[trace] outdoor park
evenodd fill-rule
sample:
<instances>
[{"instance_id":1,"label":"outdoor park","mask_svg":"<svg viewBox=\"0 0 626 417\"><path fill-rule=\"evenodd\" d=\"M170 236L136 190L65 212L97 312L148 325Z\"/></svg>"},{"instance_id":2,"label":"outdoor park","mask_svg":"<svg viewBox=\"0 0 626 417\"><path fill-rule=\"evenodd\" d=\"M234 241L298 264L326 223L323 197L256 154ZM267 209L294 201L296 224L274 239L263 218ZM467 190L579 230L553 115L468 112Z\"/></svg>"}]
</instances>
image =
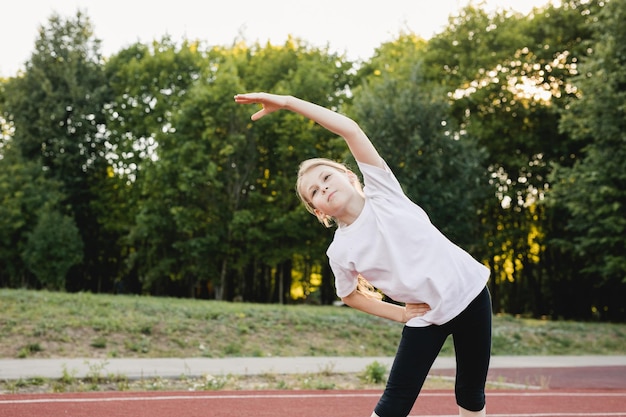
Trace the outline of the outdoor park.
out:
<instances>
[{"instance_id":1,"label":"outdoor park","mask_svg":"<svg viewBox=\"0 0 626 417\"><path fill-rule=\"evenodd\" d=\"M407 196L419 204L442 233L491 270L488 285L493 305L492 363L487 384L488 413L503 416L626 416L626 137L624 0L573 0L536 9L531 13L489 12L472 4L460 10L440 32L427 39L402 30L391 41L381 43L372 57L361 61L292 36L281 44L236 40L229 46L211 44L211 39L161 39L130 44L105 57L89 14L53 15L42 25L23 70L0 81L0 416L209 415L320 415L346 416L369 415L384 388L403 325L340 305L326 251L334 235L306 211L293 190L300 161L319 155L358 168L340 137L297 114L281 111L253 123L249 118L259 108L234 104L232 96L251 90L293 95L347 115L359 123L388 163ZM433 369L411 415L455 415L453 345L449 339L442 349L443 364ZM163 359L199 360L196 370L187 365L162 374L156 366ZM236 360L261 366L257 372L219 368ZM310 366L298 369L287 358L314 358Z\"/></svg>"}]
</instances>

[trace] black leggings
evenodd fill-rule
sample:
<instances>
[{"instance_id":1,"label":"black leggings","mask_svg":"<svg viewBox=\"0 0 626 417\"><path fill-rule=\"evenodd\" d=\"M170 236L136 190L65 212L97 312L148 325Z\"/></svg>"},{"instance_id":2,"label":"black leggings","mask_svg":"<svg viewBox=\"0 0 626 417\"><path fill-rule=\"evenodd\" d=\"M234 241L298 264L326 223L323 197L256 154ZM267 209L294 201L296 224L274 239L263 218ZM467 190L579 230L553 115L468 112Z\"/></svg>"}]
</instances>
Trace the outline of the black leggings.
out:
<instances>
[{"instance_id":1,"label":"black leggings","mask_svg":"<svg viewBox=\"0 0 626 417\"><path fill-rule=\"evenodd\" d=\"M470 411L481 411L485 405L485 385L491 353L491 333L492 311L489 291L486 287L462 313L446 324L438 326L434 325L426 327L404 327L395 359L389 377L386 388L375 409L376 414L381 417L405 417L410 413L430 369L448 336L452 334L456 358L456 376L455 389L456 401L459 406Z\"/></svg>"}]
</instances>

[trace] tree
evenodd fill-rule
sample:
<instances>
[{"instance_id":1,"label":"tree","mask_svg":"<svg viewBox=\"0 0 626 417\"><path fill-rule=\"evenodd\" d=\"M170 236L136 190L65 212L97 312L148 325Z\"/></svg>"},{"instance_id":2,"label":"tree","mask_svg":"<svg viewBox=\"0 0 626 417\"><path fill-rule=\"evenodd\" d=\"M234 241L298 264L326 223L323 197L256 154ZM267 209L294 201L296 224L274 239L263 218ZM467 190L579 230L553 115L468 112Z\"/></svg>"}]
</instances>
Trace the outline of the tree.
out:
<instances>
[{"instance_id":1,"label":"tree","mask_svg":"<svg viewBox=\"0 0 626 417\"><path fill-rule=\"evenodd\" d=\"M216 187L216 166L211 160L212 144L202 137L212 131L210 127L196 128L206 123L205 118L212 118L213 114L207 107L209 103L226 103L226 97L211 90L189 86L189 90L176 113L171 118L172 129L168 132L158 133L155 137L159 146L159 159L145 168L141 185L144 196L130 237L136 250L134 257L145 290L157 294L180 287L189 296L202 295L201 287L217 274L216 262L219 258L224 228L219 211L222 190Z\"/></svg>"},{"instance_id":2,"label":"tree","mask_svg":"<svg viewBox=\"0 0 626 417\"><path fill-rule=\"evenodd\" d=\"M83 257L83 244L79 231L72 218L57 211L44 207L39 216L38 221L33 231L28 234L24 250L22 254L25 263L29 269L34 274L41 285L50 290L65 290L67 272L70 268L80 263Z\"/></svg>"},{"instance_id":3,"label":"tree","mask_svg":"<svg viewBox=\"0 0 626 417\"><path fill-rule=\"evenodd\" d=\"M38 221L40 211L43 206L56 207L63 199L60 184L56 181L46 178L40 166L35 162L24 160L12 146L12 141L8 140L2 150L0 161L0 285L12 287L38 287L38 283L26 267L22 253L25 247L28 234L32 232Z\"/></svg>"},{"instance_id":4,"label":"tree","mask_svg":"<svg viewBox=\"0 0 626 417\"><path fill-rule=\"evenodd\" d=\"M570 156L578 153L579 145L558 130L559 110L565 106L572 93L568 79L575 70L577 62L586 52L585 40L591 35L587 25L596 17L601 2L569 1L559 7L551 6L535 10L528 16L501 11L491 15L469 6L451 20L446 30L429 41L424 56L427 76L444 85L452 102L452 116L467 135L476 139L487 152L486 164L493 197L486 200L481 210L485 232L480 258L487 260L493 270L491 286L495 310L540 315L553 313L549 281L558 280L569 265L554 265L565 260L552 256L547 247L547 233L559 224L556 212L542 204L550 187L548 176L554 162L570 162Z\"/></svg>"},{"instance_id":5,"label":"tree","mask_svg":"<svg viewBox=\"0 0 626 417\"><path fill-rule=\"evenodd\" d=\"M159 160L146 167L143 192L148 197L142 205L132 237L137 244L137 259L145 268L142 275L181 283L188 288L211 288L218 299L240 298L256 301L288 301L295 258L302 262L301 249L314 244L317 249L314 259L304 260L302 268L310 272L309 264L325 262L323 248L314 237L326 232L321 228L302 229L302 221L308 218L293 192L294 174L301 159L324 152L332 135L322 129L286 112L275 115L272 120L250 125L249 110L235 105L231 97L237 92L255 90L284 91L321 102L339 105L347 81L345 64L337 65L339 58L290 39L284 46L248 46L239 43L232 48L212 48L206 55L207 61L200 75L190 88L171 119L172 129L158 134Z\"/></svg>"},{"instance_id":6,"label":"tree","mask_svg":"<svg viewBox=\"0 0 626 417\"><path fill-rule=\"evenodd\" d=\"M3 110L6 119L13 123L15 130L12 141L14 147L24 159L36 162L48 178L60 182L65 199L59 207L64 215L71 216L80 230L85 252L83 268L74 268L68 280L68 289L85 289L87 281L93 290L99 290L109 275L108 260L115 255L115 239L107 239L93 210L94 205L98 205L100 183L106 176L106 130L103 109L109 95L108 84L103 72L99 40L95 38L89 19L79 11L73 19L64 19L54 13L48 22L48 26L41 27L39 37L35 43L35 50L26 64L24 73L7 81Z\"/></svg>"},{"instance_id":7,"label":"tree","mask_svg":"<svg viewBox=\"0 0 626 417\"><path fill-rule=\"evenodd\" d=\"M518 311L506 287L514 276L517 282L522 282L519 271L510 267L518 265L516 260L519 255L529 253L528 245L523 237L528 236L530 226L528 220L532 218L522 209L526 203L527 174L518 175L519 171L525 170L536 151L526 148L528 133L523 140L520 133L524 132L531 101L514 98L515 92L509 88L508 75L510 64L518 61L514 54L532 41L523 30L523 16L499 11L491 15L482 10L469 6L450 20L449 26L440 34L430 40L424 53L424 72L433 83L440 83L447 91L447 96L451 103L450 114L458 129L474 140L486 153L483 163L485 179L492 186L491 197L483 200L480 209L483 236L478 240L473 254L489 264L493 272L490 284L495 311ZM519 188L515 179L522 177Z\"/></svg>"},{"instance_id":8,"label":"tree","mask_svg":"<svg viewBox=\"0 0 626 417\"><path fill-rule=\"evenodd\" d=\"M575 299L583 308L583 317L588 318L592 316L613 320L623 320L626 316L626 309L623 301L626 297L626 168L626 31L623 24L626 14L626 0L611 0L600 13L597 21L593 26L595 33L591 54L580 63L579 74L571 80L577 89L579 98L573 101L565 111L559 126L575 140L585 144L582 157L571 167L561 165L552 176L556 184L552 195L556 203L563 203L567 209L566 235L554 241L558 248L575 259L584 260L584 267L571 279L584 283L578 287L589 289L584 293L579 293Z\"/></svg>"},{"instance_id":9,"label":"tree","mask_svg":"<svg viewBox=\"0 0 626 417\"><path fill-rule=\"evenodd\" d=\"M176 132L177 124L174 120L192 85L201 75L206 62L197 42L183 41L180 45L165 37L160 41L156 41L148 45L137 43L117 53L107 62L105 70L113 92L113 97L107 108L110 150L107 156L111 171L110 182L116 185L117 192L111 191L117 205L115 211L109 211L117 214L106 223L115 227L124 238L119 240L119 244L126 255L124 275L119 284L126 288L157 294L194 295L195 289L188 275L180 273L178 265L199 269L204 266L200 259L190 263L184 254L189 254L181 248L172 252L172 244L177 241L174 236L186 229L186 224L178 232L172 221L172 213L177 211L178 202L174 202L167 196L177 191L179 185L191 191L186 183L173 185L159 174L167 167L168 174L186 168L181 160L169 164L167 156L163 154L163 147L168 135ZM185 281L182 291L171 283Z\"/></svg>"},{"instance_id":10,"label":"tree","mask_svg":"<svg viewBox=\"0 0 626 417\"><path fill-rule=\"evenodd\" d=\"M423 59L424 43L412 35L401 35L398 39L380 48L367 71L371 74L362 80L364 85L355 90L354 104L351 110L405 188L407 195L426 210L434 224L453 240L471 251L476 249L479 236L479 225L478 208L486 196L487 185L481 163L485 156L472 137L461 132L450 114L450 104L445 90L425 77Z\"/></svg>"}]
</instances>

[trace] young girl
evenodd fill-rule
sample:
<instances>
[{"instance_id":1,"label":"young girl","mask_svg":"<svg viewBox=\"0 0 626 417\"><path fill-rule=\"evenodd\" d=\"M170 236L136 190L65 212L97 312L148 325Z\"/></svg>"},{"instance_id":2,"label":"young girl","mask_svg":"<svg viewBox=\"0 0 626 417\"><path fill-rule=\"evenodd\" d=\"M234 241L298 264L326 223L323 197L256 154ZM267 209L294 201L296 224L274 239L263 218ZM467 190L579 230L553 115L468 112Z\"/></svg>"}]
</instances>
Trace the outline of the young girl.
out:
<instances>
[{"instance_id":1,"label":"young girl","mask_svg":"<svg viewBox=\"0 0 626 417\"><path fill-rule=\"evenodd\" d=\"M432 225L426 213L406 196L397 180L366 135L354 121L333 111L291 96L282 96L264 93L235 95L235 102L243 104L260 104L263 108L251 116L253 121L280 109L296 112L316 122L345 140L363 175L363 189L356 175L341 164L321 158L304 161L300 166L296 187L298 195L308 210L328 227L332 223L338 225L327 253L335 278L336 292L345 304L367 313L405 323L397 352L385 390L372 415L382 417L408 416L430 369L448 335L453 336L457 364L455 394L461 416L486 416L484 390L490 358L491 340L491 301L486 285L490 273L488 269L450 241ZM400 306L382 301L368 289L369 283L392 299L406 305Z\"/></svg>"}]
</instances>

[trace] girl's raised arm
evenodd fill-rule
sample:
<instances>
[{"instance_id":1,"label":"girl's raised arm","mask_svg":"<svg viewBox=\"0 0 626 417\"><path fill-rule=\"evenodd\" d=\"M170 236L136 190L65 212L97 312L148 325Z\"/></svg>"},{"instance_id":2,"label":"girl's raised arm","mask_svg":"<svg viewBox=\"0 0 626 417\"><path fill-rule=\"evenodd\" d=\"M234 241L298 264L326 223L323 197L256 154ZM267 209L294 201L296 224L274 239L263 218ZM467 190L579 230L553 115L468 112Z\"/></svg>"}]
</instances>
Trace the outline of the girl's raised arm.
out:
<instances>
[{"instance_id":1,"label":"girl's raised arm","mask_svg":"<svg viewBox=\"0 0 626 417\"><path fill-rule=\"evenodd\" d=\"M330 131L342 137L346 142L356 160L362 163L379 167L383 167L383 161L372 143L355 121L343 115L313 103L302 100L292 96L287 96L264 93L249 93L235 95L235 102L242 104L262 104L262 109L252 115L252 120L257 120L266 115L281 109L289 110L302 115L314 121Z\"/></svg>"}]
</instances>

